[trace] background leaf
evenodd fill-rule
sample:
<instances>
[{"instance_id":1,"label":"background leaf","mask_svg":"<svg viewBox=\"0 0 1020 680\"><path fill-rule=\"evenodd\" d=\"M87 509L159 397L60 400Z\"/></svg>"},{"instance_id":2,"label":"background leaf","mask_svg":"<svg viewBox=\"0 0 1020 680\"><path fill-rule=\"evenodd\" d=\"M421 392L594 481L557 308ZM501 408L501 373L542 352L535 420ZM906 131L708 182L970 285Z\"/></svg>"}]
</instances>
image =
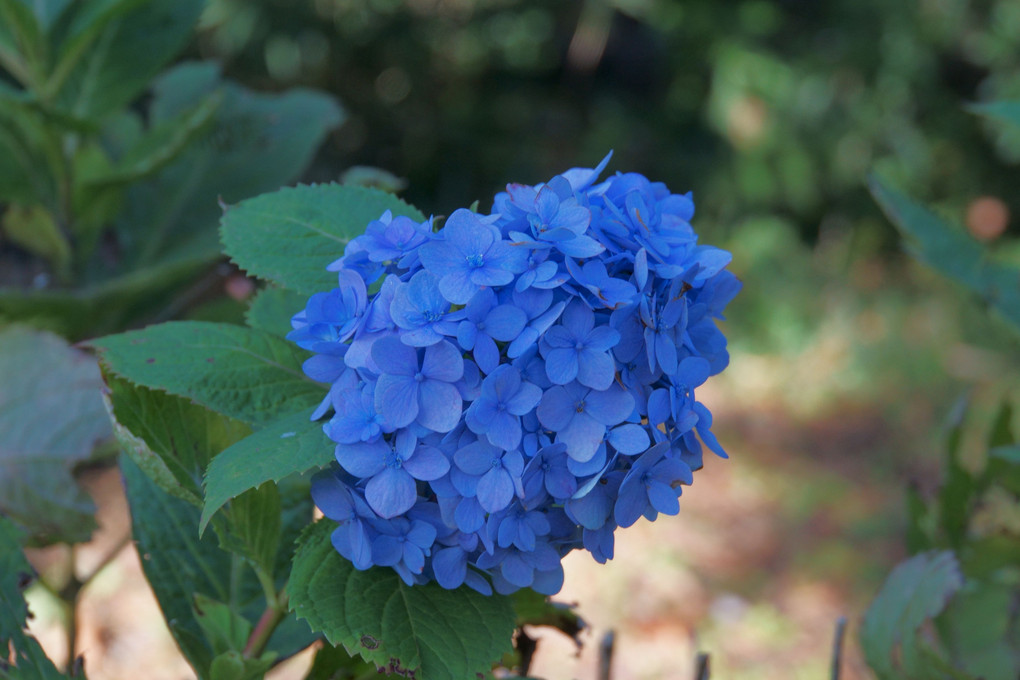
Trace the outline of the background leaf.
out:
<instances>
[{"instance_id":1,"label":"background leaf","mask_svg":"<svg viewBox=\"0 0 1020 680\"><path fill-rule=\"evenodd\" d=\"M52 334L19 326L0 328L0 511L27 529L35 542L86 541L94 526L92 501L74 482L72 476L74 466L90 458L98 444L110 439L111 429L101 397L102 382L98 367L92 357L71 347L62 339Z\"/></svg>"},{"instance_id":2,"label":"background leaf","mask_svg":"<svg viewBox=\"0 0 1020 680\"><path fill-rule=\"evenodd\" d=\"M966 286L997 310L1011 323L1020 330L1020 268L996 262L984 247L960 228L955 227L936 215L885 184L877 177L871 176L870 187L872 194L888 217L912 242L911 250L916 257L941 273Z\"/></svg>"},{"instance_id":3,"label":"background leaf","mask_svg":"<svg viewBox=\"0 0 1020 680\"><path fill-rule=\"evenodd\" d=\"M948 601L962 586L963 581L956 558L951 551L921 553L898 565L890 575L867 612L860 633L861 645L868 663L880 679L895 678L925 680L948 677L942 657L926 643L919 633L923 624L937 615L946 607Z\"/></svg>"},{"instance_id":4,"label":"background leaf","mask_svg":"<svg viewBox=\"0 0 1020 680\"><path fill-rule=\"evenodd\" d=\"M107 23L82 57L76 60L77 65L67 77L60 99L66 109L81 117L99 117L126 105L138 96L165 65L184 48L205 5L204 0L147 0L122 16Z\"/></svg>"},{"instance_id":5,"label":"background leaf","mask_svg":"<svg viewBox=\"0 0 1020 680\"><path fill-rule=\"evenodd\" d=\"M336 524L319 520L302 535L294 562L289 590L292 609L335 645L342 644L378 666L399 673L412 673L420 680L462 679L488 673L504 652L510 651L515 616L509 598L496 595L487 597L465 587L452 591L445 590L434 583L409 588L392 569L379 568L359 572L332 547L330 536Z\"/></svg>"},{"instance_id":6,"label":"background leaf","mask_svg":"<svg viewBox=\"0 0 1020 680\"><path fill-rule=\"evenodd\" d=\"M345 244L352 238L363 233L369 222L379 218L386 209L396 215L405 215L420 222L425 219L421 213L395 196L376 189L328 184L287 188L245 201L226 210L221 221L221 233L224 249L234 262L253 275L307 295L336 287L336 275L325 270L327 265L342 255Z\"/></svg>"},{"instance_id":7,"label":"background leaf","mask_svg":"<svg viewBox=\"0 0 1020 680\"><path fill-rule=\"evenodd\" d=\"M301 371L301 362L306 355L291 343L263 332L235 325L193 321L167 322L141 330L97 339L88 343L100 353L103 362L111 371L137 384L187 398L220 413L257 427L266 425L281 414L316 405L325 395L325 388L306 377Z\"/></svg>"},{"instance_id":8,"label":"background leaf","mask_svg":"<svg viewBox=\"0 0 1020 680\"><path fill-rule=\"evenodd\" d=\"M213 459L207 471L205 483L205 499L200 526L203 531L211 518L227 501L268 481L278 482L289 475L328 465L334 458L335 446L322 431L322 423L310 421L307 410L283 418L231 446Z\"/></svg>"},{"instance_id":9,"label":"background leaf","mask_svg":"<svg viewBox=\"0 0 1020 680\"><path fill-rule=\"evenodd\" d=\"M118 223L127 262L136 267L183 252L215 258L220 249L214 227L220 216L220 202L236 202L293 181L306 167L328 132L343 120L343 112L336 100L317 92L295 88L279 94L257 93L221 78L218 67L212 63L182 63L155 80L149 121L155 128L171 122L212 97L222 98L214 119L175 161L147 181L132 186L126 198L125 210Z\"/></svg>"}]
</instances>

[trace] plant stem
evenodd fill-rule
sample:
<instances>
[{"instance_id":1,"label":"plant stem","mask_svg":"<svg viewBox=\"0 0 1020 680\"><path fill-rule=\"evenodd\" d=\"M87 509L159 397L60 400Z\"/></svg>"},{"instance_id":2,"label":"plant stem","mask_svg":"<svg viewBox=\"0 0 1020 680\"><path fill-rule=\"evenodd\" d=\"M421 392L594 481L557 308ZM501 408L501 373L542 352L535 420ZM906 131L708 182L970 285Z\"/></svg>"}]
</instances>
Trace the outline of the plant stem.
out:
<instances>
[{"instance_id":1,"label":"plant stem","mask_svg":"<svg viewBox=\"0 0 1020 680\"><path fill-rule=\"evenodd\" d=\"M843 642L847 623L847 619L844 615L837 619L833 648L831 669L830 676L831 680L839 680L841 670L841 666Z\"/></svg>"},{"instance_id":2,"label":"plant stem","mask_svg":"<svg viewBox=\"0 0 1020 680\"><path fill-rule=\"evenodd\" d=\"M274 597L275 602L267 606L260 618L247 642L243 651L243 655L248 658L259 658L276 628L286 615L288 598L285 591Z\"/></svg>"},{"instance_id":3,"label":"plant stem","mask_svg":"<svg viewBox=\"0 0 1020 680\"><path fill-rule=\"evenodd\" d=\"M710 658L708 654L702 652L697 655L696 663L695 680L709 680L710 676Z\"/></svg>"}]
</instances>

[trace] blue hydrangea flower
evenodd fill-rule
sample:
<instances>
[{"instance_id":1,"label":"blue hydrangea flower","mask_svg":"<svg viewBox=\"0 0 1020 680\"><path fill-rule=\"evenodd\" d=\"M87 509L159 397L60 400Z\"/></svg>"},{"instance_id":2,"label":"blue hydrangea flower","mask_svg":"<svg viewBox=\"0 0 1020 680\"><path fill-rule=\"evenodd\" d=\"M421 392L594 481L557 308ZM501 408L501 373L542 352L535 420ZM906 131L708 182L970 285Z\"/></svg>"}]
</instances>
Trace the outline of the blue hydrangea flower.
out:
<instances>
[{"instance_id":1,"label":"blue hydrangea flower","mask_svg":"<svg viewBox=\"0 0 1020 680\"><path fill-rule=\"evenodd\" d=\"M334 548L357 568L392 567L408 585L433 581L450 590L465 585L487 595L528 587L551 595L563 585L562 557L574 549L585 550L599 563L614 558L616 529L678 512L681 486L691 483L706 450L727 457L712 429L712 414L694 393L729 363L726 339L716 324L742 285L727 269L730 253L698 242L692 198L634 172L599 180L609 156L596 168L574 168L535 186L512 184L495 197L490 215L455 209L441 229L387 212L367 225L365 233L351 240L328 269L337 272L338 287L315 294L293 319L290 339L315 355L304 363L305 374L330 388L312 417L335 444L335 464L313 478L312 497L329 521L338 523L332 537Z\"/></svg>"}]
</instances>

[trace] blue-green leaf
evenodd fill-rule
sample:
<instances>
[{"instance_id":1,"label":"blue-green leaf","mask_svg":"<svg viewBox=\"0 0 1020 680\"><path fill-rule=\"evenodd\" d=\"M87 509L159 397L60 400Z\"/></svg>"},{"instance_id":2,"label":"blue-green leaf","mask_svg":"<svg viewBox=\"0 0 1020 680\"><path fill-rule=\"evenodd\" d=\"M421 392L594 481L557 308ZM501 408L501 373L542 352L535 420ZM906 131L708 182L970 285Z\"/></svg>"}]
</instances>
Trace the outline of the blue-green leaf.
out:
<instances>
[{"instance_id":1,"label":"blue-green leaf","mask_svg":"<svg viewBox=\"0 0 1020 680\"><path fill-rule=\"evenodd\" d=\"M221 235L225 250L235 263L253 275L306 294L332 289L337 286L336 275L326 271L326 266L341 256L348 241L364 232L368 223L379 218L386 210L424 222L420 212L393 195L376 189L329 184L289 188L257 197L227 208L221 221Z\"/></svg>"}]
</instances>

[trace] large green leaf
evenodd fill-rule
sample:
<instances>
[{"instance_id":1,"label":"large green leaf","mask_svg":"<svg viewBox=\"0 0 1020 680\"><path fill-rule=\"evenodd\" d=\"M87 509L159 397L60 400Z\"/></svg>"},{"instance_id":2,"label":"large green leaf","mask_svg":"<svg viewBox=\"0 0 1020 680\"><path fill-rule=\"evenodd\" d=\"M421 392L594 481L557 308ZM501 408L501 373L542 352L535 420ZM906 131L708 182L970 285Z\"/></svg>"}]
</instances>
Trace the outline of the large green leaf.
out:
<instances>
[{"instance_id":1,"label":"large green leaf","mask_svg":"<svg viewBox=\"0 0 1020 680\"><path fill-rule=\"evenodd\" d=\"M98 366L93 358L71 347L62 339L50 333L17 326L0 328L0 514L6 514L27 529L35 542L86 541L94 526L92 503L87 494L74 483L72 476L74 466L90 458L97 444L110 439L111 431L101 397L102 382Z\"/></svg>"},{"instance_id":2,"label":"large green leaf","mask_svg":"<svg viewBox=\"0 0 1020 680\"><path fill-rule=\"evenodd\" d=\"M405 215L419 221L425 220L420 212L395 196L376 189L328 184L288 188L247 200L226 210L221 221L221 234L225 251L235 263L255 276L272 281L290 289L310 294L336 287L336 276L326 271L326 266L342 255L346 242L362 233L368 224L388 209L395 215Z\"/></svg>"},{"instance_id":3,"label":"large green leaf","mask_svg":"<svg viewBox=\"0 0 1020 680\"><path fill-rule=\"evenodd\" d=\"M214 228L220 216L220 201L231 203L272 190L297 178L306 167L328 131L343 121L343 112L335 100L319 92L297 89L278 94L256 93L231 82L221 80L217 65L209 63L184 63L165 73L155 82L149 123L157 127L178 117L212 96L223 98L214 119L177 159L148 181L131 186L119 225L126 260L139 265L152 263L170 250L170 236L176 244L185 235L197 238L206 253L218 254L219 246Z\"/></svg>"},{"instance_id":4,"label":"large green leaf","mask_svg":"<svg viewBox=\"0 0 1020 680\"><path fill-rule=\"evenodd\" d=\"M301 537L288 589L293 610L335 645L341 644L380 667L423 680L462 679L488 673L503 653L510 652L515 613L508 597L485 596L465 587L450 592L433 583L421 586L408 587L392 569L383 568L358 571L332 547L330 536L336 524L323 520L311 526Z\"/></svg>"},{"instance_id":5,"label":"large green leaf","mask_svg":"<svg viewBox=\"0 0 1020 680\"><path fill-rule=\"evenodd\" d=\"M110 376L108 380L111 407L122 448L148 476L164 490L199 507L202 503L202 477L212 457L251 433L251 428L242 423L213 412L186 399L132 384L124 380Z\"/></svg>"},{"instance_id":6,"label":"large green leaf","mask_svg":"<svg viewBox=\"0 0 1020 680\"><path fill-rule=\"evenodd\" d=\"M897 566L890 575L866 614L860 633L861 645L869 665L880 679L915 680L935 680L939 678L967 677L949 669L941 653L929 645L921 634L922 625L943 611L951 597L961 588L963 581L956 558L951 551L921 553Z\"/></svg>"},{"instance_id":7,"label":"large green leaf","mask_svg":"<svg viewBox=\"0 0 1020 680\"><path fill-rule=\"evenodd\" d=\"M252 300L246 315L246 320L249 326L278 335L284 336L292 330L291 319L294 315L304 309L308 300L308 295L273 286L269 286L257 292Z\"/></svg>"},{"instance_id":8,"label":"large green leaf","mask_svg":"<svg viewBox=\"0 0 1020 680\"><path fill-rule=\"evenodd\" d=\"M36 640L25 633L27 621L28 611L22 592L34 579L34 571L26 559L21 549L21 531L12 523L0 514L0 651L0 678L16 680L57 680L65 677L57 671ZM13 650L15 668L7 667L8 650Z\"/></svg>"},{"instance_id":9,"label":"large green leaf","mask_svg":"<svg viewBox=\"0 0 1020 680\"><path fill-rule=\"evenodd\" d=\"M950 224L932 212L913 202L906 196L883 183L879 178L873 176L870 180L871 192L888 217L912 242L911 249L916 257L942 273L967 287L1014 325L1020 328L1020 271L1017 267L995 261L984 247L960 228Z\"/></svg>"},{"instance_id":10,"label":"large green leaf","mask_svg":"<svg viewBox=\"0 0 1020 680\"><path fill-rule=\"evenodd\" d=\"M258 427L264 426L280 415L316 405L326 395L323 386L307 378L300 369L305 352L283 339L257 330L234 325L192 321L165 323L140 330L97 339L87 343L100 353L103 362L111 371L136 384L188 398L210 409Z\"/></svg>"},{"instance_id":11,"label":"large green leaf","mask_svg":"<svg viewBox=\"0 0 1020 680\"><path fill-rule=\"evenodd\" d=\"M92 18L98 21L103 19L101 31L87 42L88 48L80 58L73 59L74 68L65 79L61 97L62 105L74 114L83 117L100 117L129 103L141 93L159 71L188 43L205 3L201 0L149 0L139 4L126 14L115 16L119 7L112 8L110 13L98 13ZM69 39L68 50L77 49ZM74 56L72 50L63 57Z\"/></svg>"},{"instance_id":12,"label":"large green leaf","mask_svg":"<svg viewBox=\"0 0 1020 680\"><path fill-rule=\"evenodd\" d=\"M184 654L203 679L214 655L211 644L205 638L194 604L194 598L198 595L220 602L234 604L235 611L242 605L258 599L262 590L250 569L235 569L231 554L221 550L214 536L199 537L196 530L198 510L184 501L171 497L160 489L128 458L122 458L121 463L132 519L132 532L145 574L159 603L171 632Z\"/></svg>"},{"instance_id":13,"label":"large green leaf","mask_svg":"<svg viewBox=\"0 0 1020 680\"><path fill-rule=\"evenodd\" d=\"M335 447L322 431L322 423L309 421L309 411L303 411L282 418L230 447L214 458L208 468L205 481L205 504L202 512L201 527L203 531L211 518L227 501L268 481L279 481L290 475L325 466L333 459Z\"/></svg>"},{"instance_id":14,"label":"large green leaf","mask_svg":"<svg viewBox=\"0 0 1020 680\"><path fill-rule=\"evenodd\" d=\"M227 605L233 616L240 616L253 625L266 608L263 591L253 571L246 566L241 558L222 549L213 533L200 538L197 529L199 514L198 509L163 492L128 458L122 456L121 463L132 518L133 532L146 577L152 587L169 627L179 646L203 680L212 676L209 672L215 655L222 651L209 637L209 622L200 619L209 613L196 605L210 600ZM289 614L271 636L267 650L286 658L316 640L305 624ZM311 508L307 500L303 507L301 522L307 523ZM293 532L285 528L284 539ZM288 509L284 510L284 519L288 520Z\"/></svg>"},{"instance_id":15,"label":"large green leaf","mask_svg":"<svg viewBox=\"0 0 1020 680\"><path fill-rule=\"evenodd\" d=\"M1020 650L1010 638L1011 629L1017 629L1017 614L1014 601L1017 592L1015 584L970 581L967 587L953 598L943 615L939 617L940 628L944 633L953 658L968 672L985 680L1016 680L1020 675Z\"/></svg>"}]
</instances>

